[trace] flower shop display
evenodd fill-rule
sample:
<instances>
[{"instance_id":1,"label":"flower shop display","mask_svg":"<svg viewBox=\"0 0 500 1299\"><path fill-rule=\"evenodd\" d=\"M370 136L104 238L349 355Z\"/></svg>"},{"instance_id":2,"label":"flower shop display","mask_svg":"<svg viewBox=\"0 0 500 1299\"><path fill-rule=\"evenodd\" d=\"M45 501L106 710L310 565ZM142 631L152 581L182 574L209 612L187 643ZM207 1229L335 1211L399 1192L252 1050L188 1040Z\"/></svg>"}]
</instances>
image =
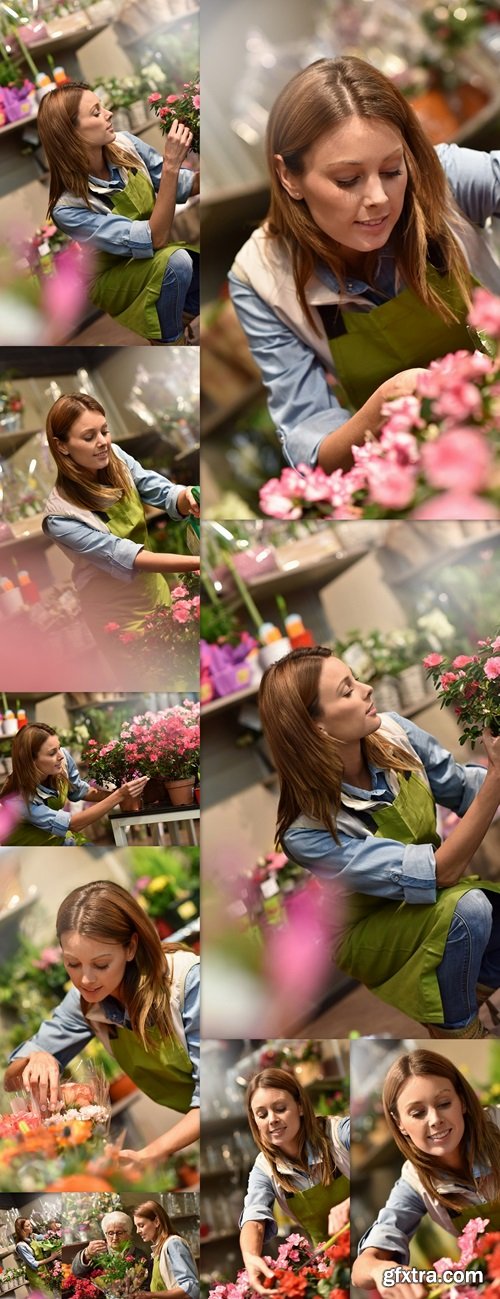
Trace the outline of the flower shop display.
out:
<instances>
[{"instance_id":1,"label":"flower shop display","mask_svg":"<svg viewBox=\"0 0 500 1299\"><path fill-rule=\"evenodd\" d=\"M158 778L167 786L178 781L184 782L187 795L192 788L199 763L199 702L186 699L183 703L157 713L149 712L136 716L122 725L119 736L100 746L93 738L87 742L82 757L87 764L90 778L100 783L109 781L120 783L133 777L146 775L152 778ZM190 802L191 798L186 796L182 802Z\"/></svg>"},{"instance_id":2,"label":"flower shop display","mask_svg":"<svg viewBox=\"0 0 500 1299\"><path fill-rule=\"evenodd\" d=\"M293 1233L279 1246L277 1260L264 1256L265 1261L275 1274L272 1278L265 1278L263 1283L265 1288L278 1295L294 1296L298 1299L349 1299L350 1234L348 1226L317 1249L298 1233ZM208 1299L254 1299L254 1293L245 1270L240 1270L235 1282L217 1284L209 1290Z\"/></svg>"},{"instance_id":3,"label":"flower shop display","mask_svg":"<svg viewBox=\"0 0 500 1299\"><path fill-rule=\"evenodd\" d=\"M473 655L459 654L453 658L433 652L424 659L423 664L437 689L441 707L452 707L457 717L462 733L459 740L461 745L469 741L473 749L486 728L490 728L494 735L500 734L500 635L478 641L476 651Z\"/></svg>"},{"instance_id":4,"label":"flower shop display","mask_svg":"<svg viewBox=\"0 0 500 1299\"><path fill-rule=\"evenodd\" d=\"M261 511L273 517L292 520L299 519L308 511L332 518L500 519L500 360L497 341L500 337L500 299L480 287L474 293L468 324L489 352L458 351L433 362L418 377L415 394L386 403L382 410L387 419L378 439L368 429L362 446L352 448L354 467L345 472L340 469L331 474L302 465L284 469L279 479L272 479L260 490Z\"/></svg>"},{"instance_id":5,"label":"flower shop display","mask_svg":"<svg viewBox=\"0 0 500 1299\"><path fill-rule=\"evenodd\" d=\"M120 1299L137 1291L144 1290L148 1272L146 1260L138 1260L130 1253L117 1253L105 1253L98 1256L98 1268L94 1269L92 1280L94 1284L101 1291L115 1299Z\"/></svg>"},{"instance_id":6,"label":"flower shop display","mask_svg":"<svg viewBox=\"0 0 500 1299\"><path fill-rule=\"evenodd\" d=\"M138 861L135 881L132 891L153 921L162 939L167 938L195 918L199 912L199 852L198 848L150 850L137 849Z\"/></svg>"},{"instance_id":7,"label":"flower shop display","mask_svg":"<svg viewBox=\"0 0 500 1299\"><path fill-rule=\"evenodd\" d=\"M21 1286L27 1284L27 1279L24 1267L20 1266L6 1268L0 1271L0 1293L4 1293L11 1292Z\"/></svg>"},{"instance_id":8,"label":"flower shop display","mask_svg":"<svg viewBox=\"0 0 500 1299\"><path fill-rule=\"evenodd\" d=\"M199 80L194 79L184 84L183 89L185 93L170 93L165 97L156 91L147 98L151 109L157 117L164 134L168 134L174 120L178 120L192 132L193 136L191 148L195 153L199 153L200 141L200 85Z\"/></svg>"},{"instance_id":9,"label":"flower shop display","mask_svg":"<svg viewBox=\"0 0 500 1299\"><path fill-rule=\"evenodd\" d=\"M193 594L194 584L186 578L171 591L172 602L170 607L158 606L145 620L140 632L122 631L119 624L112 620L106 624L104 630L111 638L115 638L130 649L130 662L135 662L138 649L141 657L141 678L146 688L149 680L156 682L159 669L168 663L170 678L186 680L198 664L200 598L198 593Z\"/></svg>"}]
</instances>

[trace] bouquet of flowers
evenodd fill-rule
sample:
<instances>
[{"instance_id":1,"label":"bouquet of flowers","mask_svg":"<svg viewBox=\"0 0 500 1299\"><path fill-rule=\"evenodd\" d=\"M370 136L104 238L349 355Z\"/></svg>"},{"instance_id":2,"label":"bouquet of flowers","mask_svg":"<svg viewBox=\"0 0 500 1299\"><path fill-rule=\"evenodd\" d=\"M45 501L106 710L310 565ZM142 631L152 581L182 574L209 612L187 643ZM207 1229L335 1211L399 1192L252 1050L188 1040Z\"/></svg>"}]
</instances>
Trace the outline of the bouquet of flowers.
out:
<instances>
[{"instance_id":1,"label":"bouquet of flowers","mask_svg":"<svg viewBox=\"0 0 500 1299\"><path fill-rule=\"evenodd\" d=\"M151 109L158 117L163 133L167 134L174 120L178 120L192 132L193 138L191 148L195 153L199 153L200 145L200 88L199 79L184 84L183 89L184 93L171 93L165 97L158 92L152 93L148 98Z\"/></svg>"},{"instance_id":2,"label":"bouquet of flowers","mask_svg":"<svg viewBox=\"0 0 500 1299\"><path fill-rule=\"evenodd\" d=\"M500 734L500 634L494 639L488 638L478 641L476 653L470 655L462 654L451 659L443 654L431 653L423 660L423 664L437 689L441 707L453 707L462 729L459 744L469 741L473 749L485 728L490 728L495 736Z\"/></svg>"},{"instance_id":3,"label":"bouquet of flowers","mask_svg":"<svg viewBox=\"0 0 500 1299\"><path fill-rule=\"evenodd\" d=\"M131 1295L136 1291L144 1289L147 1278L147 1267L146 1260L134 1258L133 1254L128 1251L124 1253L110 1253L99 1255L99 1272L95 1271L93 1275L94 1283L109 1295L119 1297Z\"/></svg>"},{"instance_id":4,"label":"bouquet of flowers","mask_svg":"<svg viewBox=\"0 0 500 1299\"><path fill-rule=\"evenodd\" d=\"M500 1231L486 1232L490 1220L478 1217L469 1221L458 1239L460 1255L458 1261L444 1256L431 1266L438 1280L446 1275L446 1281L438 1281L437 1285L430 1291L429 1299L459 1299L473 1299L477 1296L482 1296L486 1299L494 1299L498 1294L498 1282L500 1274ZM476 1278L473 1283L466 1279L472 1273L476 1273ZM449 1279L453 1274L453 1281Z\"/></svg>"},{"instance_id":5,"label":"bouquet of flowers","mask_svg":"<svg viewBox=\"0 0 500 1299\"><path fill-rule=\"evenodd\" d=\"M334 519L360 518L471 519L500 519L500 358L495 340L500 339L500 300L479 287L474 294L468 322L489 353L462 350L435 361L418 376L415 394L386 403L382 410L387 419L379 438L367 429L363 445L352 448L354 467L346 472L340 469L330 474L301 465L283 470L280 478L270 479L260 490L260 505L264 514L295 521L308 511Z\"/></svg>"},{"instance_id":6,"label":"bouquet of flowers","mask_svg":"<svg viewBox=\"0 0 500 1299\"><path fill-rule=\"evenodd\" d=\"M276 1261L266 1256L265 1260L274 1273L273 1278L265 1278L263 1285L273 1293L298 1299L349 1299L350 1234L348 1226L315 1250L308 1241L297 1233L291 1234L279 1248ZM239 1272L235 1283L217 1285L209 1292L208 1299L254 1299L254 1293L245 1270Z\"/></svg>"},{"instance_id":7,"label":"bouquet of flowers","mask_svg":"<svg viewBox=\"0 0 500 1299\"><path fill-rule=\"evenodd\" d=\"M70 244L71 240L52 223L47 223L37 228L32 236L23 246L22 250L30 269L34 273L46 273L53 268L53 259L66 247Z\"/></svg>"}]
</instances>

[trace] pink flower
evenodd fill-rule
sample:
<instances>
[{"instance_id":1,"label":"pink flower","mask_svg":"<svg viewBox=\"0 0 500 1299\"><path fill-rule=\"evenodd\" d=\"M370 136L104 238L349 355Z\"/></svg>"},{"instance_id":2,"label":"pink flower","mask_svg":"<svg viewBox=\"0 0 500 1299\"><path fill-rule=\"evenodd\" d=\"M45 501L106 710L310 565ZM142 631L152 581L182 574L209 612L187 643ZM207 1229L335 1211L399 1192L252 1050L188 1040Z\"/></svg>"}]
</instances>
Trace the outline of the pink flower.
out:
<instances>
[{"instance_id":1,"label":"pink flower","mask_svg":"<svg viewBox=\"0 0 500 1299\"><path fill-rule=\"evenodd\" d=\"M174 103L178 101L181 97L180 95L176 94L172 94L166 97L166 103Z\"/></svg>"},{"instance_id":2,"label":"pink flower","mask_svg":"<svg viewBox=\"0 0 500 1299\"><path fill-rule=\"evenodd\" d=\"M475 383L460 379L453 385L446 389L440 394L435 403L435 410L438 415L450 417L454 419L462 419L478 413L482 403L481 393Z\"/></svg>"},{"instance_id":3,"label":"pink flower","mask_svg":"<svg viewBox=\"0 0 500 1299\"><path fill-rule=\"evenodd\" d=\"M425 502L412 512L411 518L420 520L431 519L450 519L454 520L475 519L499 519L499 513L496 507L484 498L464 492L449 491L436 496Z\"/></svg>"},{"instance_id":4,"label":"pink flower","mask_svg":"<svg viewBox=\"0 0 500 1299\"><path fill-rule=\"evenodd\" d=\"M160 93L159 92L155 92L148 96L148 102L152 104L158 102L161 98L162 97Z\"/></svg>"},{"instance_id":5,"label":"pink flower","mask_svg":"<svg viewBox=\"0 0 500 1299\"><path fill-rule=\"evenodd\" d=\"M494 680L500 677L500 656L488 658L484 665L484 670L485 674L489 680Z\"/></svg>"},{"instance_id":6,"label":"pink flower","mask_svg":"<svg viewBox=\"0 0 500 1299\"><path fill-rule=\"evenodd\" d=\"M290 496L286 494L280 479L274 478L265 483L260 492L260 507L262 512L273 517L288 520L296 520L301 518L302 512L300 505L293 505Z\"/></svg>"},{"instance_id":7,"label":"pink flower","mask_svg":"<svg viewBox=\"0 0 500 1299\"><path fill-rule=\"evenodd\" d=\"M392 432L398 432L409 433L413 427L424 427L424 421L421 417L420 410L420 401L418 397L409 395L384 404L382 408L382 414L388 417L387 422L384 426L384 430L388 429Z\"/></svg>"},{"instance_id":8,"label":"pink flower","mask_svg":"<svg viewBox=\"0 0 500 1299\"><path fill-rule=\"evenodd\" d=\"M440 654L436 653L430 653L423 661L423 666L430 669L439 666L444 660L444 656Z\"/></svg>"},{"instance_id":9,"label":"pink flower","mask_svg":"<svg viewBox=\"0 0 500 1299\"><path fill-rule=\"evenodd\" d=\"M479 431L465 427L444 432L436 441L425 444L421 450L422 463L428 479L432 486L472 493L483 490L488 484L492 463L492 452L485 437Z\"/></svg>"},{"instance_id":10,"label":"pink flower","mask_svg":"<svg viewBox=\"0 0 500 1299\"><path fill-rule=\"evenodd\" d=\"M440 681L440 685L442 689L447 690L449 686L459 679L458 673L446 672L441 675Z\"/></svg>"},{"instance_id":11,"label":"pink flower","mask_svg":"<svg viewBox=\"0 0 500 1299\"><path fill-rule=\"evenodd\" d=\"M182 584L171 590L172 597L176 599L184 597L188 595L188 589Z\"/></svg>"},{"instance_id":12,"label":"pink flower","mask_svg":"<svg viewBox=\"0 0 500 1299\"><path fill-rule=\"evenodd\" d=\"M470 324L477 329L482 329L494 337L500 337L500 299L483 288L476 288L473 294L473 304L468 317Z\"/></svg>"},{"instance_id":13,"label":"pink flower","mask_svg":"<svg viewBox=\"0 0 500 1299\"><path fill-rule=\"evenodd\" d=\"M191 615L188 601L178 601L172 610L172 619L178 623L183 624L189 621Z\"/></svg>"},{"instance_id":14,"label":"pink flower","mask_svg":"<svg viewBox=\"0 0 500 1299\"><path fill-rule=\"evenodd\" d=\"M380 460L370 465L367 471L368 483L371 499L385 508L393 510L405 509L411 503L415 490L415 471L409 467L390 463L386 460Z\"/></svg>"},{"instance_id":15,"label":"pink flower","mask_svg":"<svg viewBox=\"0 0 500 1299\"><path fill-rule=\"evenodd\" d=\"M192 99L193 107L197 110L201 109L200 108L200 98L199 94L195 94Z\"/></svg>"},{"instance_id":16,"label":"pink flower","mask_svg":"<svg viewBox=\"0 0 500 1299\"><path fill-rule=\"evenodd\" d=\"M500 651L500 637L499 635L491 644L491 648L495 653Z\"/></svg>"},{"instance_id":17,"label":"pink flower","mask_svg":"<svg viewBox=\"0 0 500 1299\"><path fill-rule=\"evenodd\" d=\"M114 632L119 630L119 624L111 621L112 622L107 623L104 628L105 632L110 633Z\"/></svg>"},{"instance_id":18,"label":"pink flower","mask_svg":"<svg viewBox=\"0 0 500 1299\"><path fill-rule=\"evenodd\" d=\"M454 659L452 663L452 667L455 668L462 669L470 663L476 661L474 656L460 655Z\"/></svg>"}]
</instances>

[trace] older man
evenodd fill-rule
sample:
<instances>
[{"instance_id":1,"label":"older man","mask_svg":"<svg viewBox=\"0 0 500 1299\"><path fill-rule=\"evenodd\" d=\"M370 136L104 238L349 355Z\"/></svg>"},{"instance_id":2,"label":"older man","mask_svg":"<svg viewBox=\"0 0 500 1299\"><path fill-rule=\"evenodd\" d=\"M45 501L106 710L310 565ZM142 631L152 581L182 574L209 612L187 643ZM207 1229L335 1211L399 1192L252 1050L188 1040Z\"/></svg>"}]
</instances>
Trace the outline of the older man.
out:
<instances>
[{"instance_id":1,"label":"older man","mask_svg":"<svg viewBox=\"0 0 500 1299\"><path fill-rule=\"evenodd\" d=\"M105 1240L92 1240L75 1257L72 1264L72 1272L77 1277L92 1277L93 1272L99 1268L100 1256L105 1253L121 1253L126 1249L135 1259L147 1261L141 1249L130 1245L133 1234L133 1221L129 1215L121 1211L114 1211L104 1215L101 1221L101 1229Z\"/></svg>"}]
</instances>

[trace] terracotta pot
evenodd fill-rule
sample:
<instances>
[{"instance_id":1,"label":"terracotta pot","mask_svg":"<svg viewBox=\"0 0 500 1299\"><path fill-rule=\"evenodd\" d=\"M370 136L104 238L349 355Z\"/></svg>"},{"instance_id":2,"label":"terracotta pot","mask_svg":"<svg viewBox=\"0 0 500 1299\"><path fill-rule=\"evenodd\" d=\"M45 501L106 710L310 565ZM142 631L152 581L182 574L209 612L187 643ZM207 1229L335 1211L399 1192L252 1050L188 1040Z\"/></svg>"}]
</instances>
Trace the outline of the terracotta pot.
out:
<instances>
[{"instance_id":1,"label":"terracotta pot","mask_svg":"<svg viewBox=\"0 0 500 1299\"><path fill-rule=\"evenodd\" d=\"M165 802L165 782L159 777L151 777L148 781L143 791L142 797L144 805L148 806L157 803L161 803Z\"/></svg>"},{"instance_id":2,"label":"terracotta pot","mask_svg":"<svg viewBox=\"0 0 500 1299\"><path fill-rule=\"evenodd\" d=\"M194 1186L198 1184L200 1179L199 1171L186 1163L184 1163L178 1166L178 1174L181 1180L181 1184L183 1187Z\"/></svg>"},{"instance_id":3,"label":"terracotta pot","mask_svg":"<svg viewBox=\"0 0 500 1299\"><path fill-rule=\"evenodd\" d=\"M178 780L165 782L165 786L171 802L174 806L178 806L188 804L192 802L193 777Z\"/></svg>"},{"instance_id":4,"label":"terracotta pot","mask_svg":"<svg viewBox=\"0 0 500 1299\"><path fill-rule=\"evenodd\" d=\"M200 805L200 788L199 786L194 788L194 797L199 807Z\"/></svg>"},{"instance_id":5,"label":"terracotta pot","mask_svg":"<svg viewBox=\"0 0 500 1299\"><path fill-rule=\"evenodd\" d=\"M119 806L121 812L129 813L140 812L142 809L142 795L136 796L126 795L121 801Z\"/></svg>"},{"instance_id":6,"label":"terracotta pot","mask_svg":"<svg viewBox=\"0 0 500 1299\"><path fill-rule=\"evenodd\" d=\"M453 140L459 124L457 116L451 109L443 92L437 88L426 91L419 95L411 97L409 101L417 115L424 130L433 144Z\"/></svg>"},{"instance_id":7,"label":"terracotta pot","mask_svg":"<svg viewBox=\"0 0 500 1299\"><path fill-rule=\"evenodd\" d=\"M112 1103L115 1103L123 1099L137 1090L136 1084L124 1073L111 1082L109 1090Z\"/></svg>"}]
</instances>

